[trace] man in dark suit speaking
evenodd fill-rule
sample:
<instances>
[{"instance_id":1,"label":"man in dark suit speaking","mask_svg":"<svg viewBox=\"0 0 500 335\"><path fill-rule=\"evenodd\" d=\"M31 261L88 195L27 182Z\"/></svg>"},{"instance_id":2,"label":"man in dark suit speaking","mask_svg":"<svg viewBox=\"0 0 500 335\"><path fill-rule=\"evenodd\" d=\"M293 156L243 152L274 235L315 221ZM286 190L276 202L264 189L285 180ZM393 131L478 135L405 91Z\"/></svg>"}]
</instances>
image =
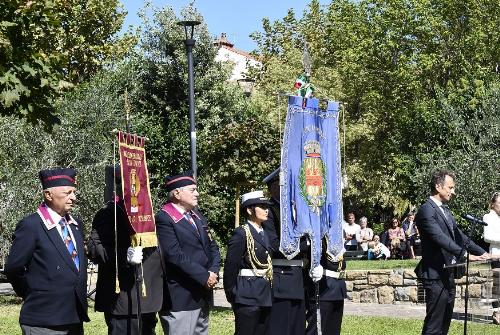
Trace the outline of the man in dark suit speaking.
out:
<instances>
[{"instance_id":1,"label":"man in dark suit speaking","mask_svg":"<svg viewBox=\"0 0 500 335\"><path fill-rule=\"evenodd\" d=\"M454 305L455 293L454 270L444 267L462 261L466 253L462 248L466 244L465 248L470 254L470 260L487 260L490 256L482 248L470 241L458 227L446 204L455 193L454 173L446 170L439 170L432 175L430 183L431 197L419 208L416 218L416 223L421 236L422 252L422 258L415 271L419 279L423 281L426 297L426 316L423 327L422 334L447 334L450 324Z\"/></svg>"},{"instance_id":2,"label":"man in dark suit speaking","mask_svg":"<svg viewBox=\"0 0 500 335\"><path fill-rule=\"evenodd\" d=\"M76 171L67 167L40 171L39 175L43 188L44 201L38 208L37 212L22 219L17 225L4 273L5 272L17 295L24 298L19 320L23 334L50 334L79 335L83 334L83 321L88 321L86 289L87 275L87 261L83 242L82 223L69 215L76 201Z\"/></svg>"}]
</instances>

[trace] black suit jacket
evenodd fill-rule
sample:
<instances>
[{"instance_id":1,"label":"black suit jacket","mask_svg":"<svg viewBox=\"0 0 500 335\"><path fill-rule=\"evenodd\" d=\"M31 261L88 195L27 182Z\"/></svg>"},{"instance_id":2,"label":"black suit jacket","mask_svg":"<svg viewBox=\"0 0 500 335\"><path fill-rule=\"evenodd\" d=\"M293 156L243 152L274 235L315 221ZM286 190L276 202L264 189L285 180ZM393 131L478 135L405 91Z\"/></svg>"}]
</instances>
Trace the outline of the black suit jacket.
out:
<instances>
[{"instance_id":1,"label":"black suit jacket","mask_svg":"<svg viewBox=\"0 0 500 335\"><path fill-rule=\"evenodd\" d=\"M273 266L273 297L281 299L285 299L304 300L304 282L303 278L304 274L303 268L298 266ZM271 198L272 204L269 209L268 219L263 223L263 227L266 233L270 238L273 259L286 259L279 249L281 234L280 211L280 203ZM305 258L309 252L310 248L306 237L302 237L300 243L300 252L292 259L301 260Z\"/></svg>"},{"instance_id":2,"label":"black suit jacket","mask_svg":"<svg viewBox=\"0 0 500 335\"><path fill-rule=\"evenodd\" d=\"M231 303L237 303L252 306L272 306L272 297L271 284L266 278L255 276L238 276L240 269L252 269L247 248L246 233L242 226L236 228L229 242L225 264L223 281L227 300ZM269 242L265 242L252 225L248 224L254 241L254 248L255 254L261 264L267 264L267 258L271 250Z\"/></svg>"},{"instance_id":3,"label":"black suit jacket","mask_svg":"<svg viewBox=\"0 0 500 335\"><path fill-rule=\"evenodd\" d=\"M4 271L18 296L22 297L24 301L20 314L20 324L45 327L78 323L88 321L86 289L87 279L87 261L83 241L82 225L77 221L78 225L71 224L70 228L73 234L79 258L79 271L76 267L56 227L48 228L37 212L19 221L14 232L13 241Z\"/></svg>"},{"instance_id":4,"label":"black suit jacket","mask_svg":"<svg viewBox=\"0 0 500 335\"><path fill-rule=\"evenodd\" d=\"M416 223L421 237L422 253L422 258L415 270L418 278L435 280L439 279L445 282L449 282L453 281L453 270L443 268L446 265L450 265L454 257L458 263L461 257L460 253L463 245L467 242L467 237L458 227L450 212L451 226L447 223L447 219L442 211L433 200L429 199L419 208L416 218ZM475 255L482 255L485 251L480 247L471 241L466 250Z\"/></svg>"},{"instance_id":5,"label":"black suit jacket","mask_svg":"<svg viewBox=\"0 0 500 335\"><path fill-rule=\"evenodd\" d=\"M168 212L162 209L156 214L156 228L159 242L165 265L167 287L164 291L164 300L163 309L175 311L183 311L199 309L202 305L202 299L211 305L213 301L213 291L204 287L209 277L209 271L219 274L221 260L218 246L215 240L210 235L207 221L198 210L194 209L194 218L199 234L197 234L187 219L175 210L168 210L171 204L166 205Z\"/></svg>"},{"instance_id":6,"label":"black suit jacket","mask_svg":"<svg viewBox=\"0 0 500 335\"><path fill-rule=\"evenodd\" d=\"M120 293L115 294L116 279L114 213L114 202L109 202L107 206L98 211L93 220L92 229L88 243L88 251L89 257L93 262L98 264L98 274L95 301L95 310L116 315L137 315L137 299L135 266L127 263L127 250L131 245L130 235L132 231L122 204L117 204L117 220L118 268ZM155 247L143 248L143 257L142 268L143 278L146 289L146 297L141 297L141 313L157 312L161 309L163 296L163 273L159 249Z\"/></svg>"}]
</instances>

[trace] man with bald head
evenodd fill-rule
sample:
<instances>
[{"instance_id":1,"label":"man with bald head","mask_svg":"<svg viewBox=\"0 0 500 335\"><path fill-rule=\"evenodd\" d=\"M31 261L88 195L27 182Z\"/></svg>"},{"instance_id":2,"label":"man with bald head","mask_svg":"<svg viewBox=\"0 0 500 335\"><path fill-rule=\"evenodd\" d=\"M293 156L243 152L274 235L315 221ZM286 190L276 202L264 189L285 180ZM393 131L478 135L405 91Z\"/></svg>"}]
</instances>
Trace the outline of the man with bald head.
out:
<instances>
[{"instance_id":1,"label":"man with bald head","mask_svg":"<svg viewBox=\"0 0 500 335\"><path fill-rule=\"evenodd\" d=\"M36 212L24 218L17 224L11 248L4 271L15 291L24 301L19 318L22 334L32 334L79 335L83 334L83 321L88 321L86 289L87 275L86 269L87 265L83 241L82 224L70 215L76 200L76 171L67 167L40 171L39 175L43 188L43 200Z\"/></svg>"}]
</instances>

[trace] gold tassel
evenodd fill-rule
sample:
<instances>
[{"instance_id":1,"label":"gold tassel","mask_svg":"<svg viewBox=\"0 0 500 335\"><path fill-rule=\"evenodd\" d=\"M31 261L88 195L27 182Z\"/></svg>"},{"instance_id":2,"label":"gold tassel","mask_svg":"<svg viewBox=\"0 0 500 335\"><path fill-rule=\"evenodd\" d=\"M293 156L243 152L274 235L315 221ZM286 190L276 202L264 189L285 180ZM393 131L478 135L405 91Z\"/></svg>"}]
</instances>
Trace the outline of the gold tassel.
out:
<instances>
[{"instance_id":1,"label":"gold tassel","mask_svg":"<svg viewBox=\"0 0 500 335\"><path fill-rule=\"evenodd\" d=\"M146 290L145 282L144 277L144 275L143 266L141 262L141 268L142 284L141 291L142 297L147 297Z\"/></svg>"}]
</instances>

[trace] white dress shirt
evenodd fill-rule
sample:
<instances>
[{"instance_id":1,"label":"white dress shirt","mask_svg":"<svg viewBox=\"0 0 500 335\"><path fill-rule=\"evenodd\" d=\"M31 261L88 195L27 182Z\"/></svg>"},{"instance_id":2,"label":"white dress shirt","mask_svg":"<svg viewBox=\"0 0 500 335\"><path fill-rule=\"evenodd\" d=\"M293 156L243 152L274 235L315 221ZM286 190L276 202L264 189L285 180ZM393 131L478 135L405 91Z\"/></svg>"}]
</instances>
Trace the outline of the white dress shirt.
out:
<instances>
[{"instance_id":1,"label":"white dress shirt","mask_svg":"<svg viewBox=\"0 0 500 335\"><path fill-rule=\"evenodd\" d=\"M351 225L348 224L344 226L344 230L345 234L353 235L353 238L350 240L346 241L345 245L357 245L356 234L361 228L360 229L360 225L354 223Z\"/></svg>"}]
</instances>

